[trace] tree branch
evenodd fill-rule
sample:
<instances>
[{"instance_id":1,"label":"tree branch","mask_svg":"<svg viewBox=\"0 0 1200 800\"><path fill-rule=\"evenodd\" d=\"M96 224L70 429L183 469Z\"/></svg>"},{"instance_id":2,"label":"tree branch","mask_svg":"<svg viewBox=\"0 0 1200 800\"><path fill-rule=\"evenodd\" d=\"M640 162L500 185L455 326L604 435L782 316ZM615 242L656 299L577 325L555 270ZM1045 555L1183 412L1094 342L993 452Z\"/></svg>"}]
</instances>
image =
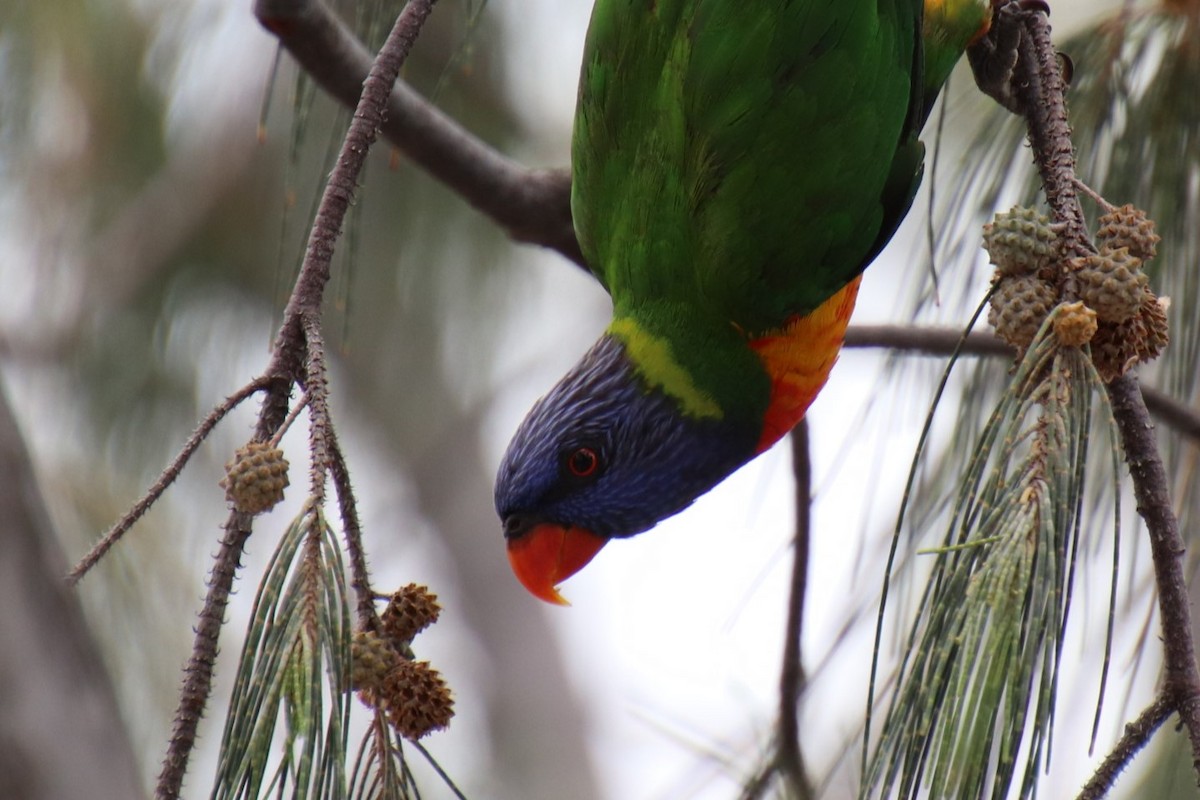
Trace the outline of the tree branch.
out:
<instances>
[{"instance_id":1,"label":"tree branch","mask_svg":"<svg viewBox=\"0 0 1200 800\"><path fill-rule=\"evenodd\" d=\"M973 47L972 66L981 85L1004 71L986 69L990 57L1000 54L999 42L1017 42L1015 65L1006 86L985 86L986 92L1014 101L1006 106L1024 116L1034 158L1054 221L1063 226L1064 265L1073 257L1093 252L1076 191L1078 183L1065 101L1065 89L1046 14L1049 9L1044 0L993 0L997 12L991 30L983 43ZM1159 698L1179 713L1192 745L1194 770L1200 779L1200 677L1193 644L1189 602L1182 562L1184 546L1170 501L1167 479L1145 402L1136 378L1128 373L1109 383L1107 389L1131 476L1138 509L1147 527L1158 592L1164 644L1164 681ZM1157 725L1135 725L1120 744L1126 759L1150 736ZM1066 266L1061 299L1073 301L1079 296L1073 273ZM1113 764L1120 757L1115 750L1102 768L1110 780L1127 761ZM1126 741L1139 732L1143 740ZM1092 783L1103 782L1099 772ZM1007 65L1008 56L997 61ZM1148 722L1145 713L1138 722Z\"/></svg>"},{"instance_id":2,"label":"tree branch","mask_svg":"<svg viewBox=\"0 0 1200 800\"><path fill-rule=\"evenodd\" d=\"M529 170L503 157L435 109L401 83L390 90L383 133L414 160L521 241L545 245L582 264L571 222L569 175L563 170ZM994 74L1006 76L1009 107L1021 112L1029 124L1031 143L1056 221L1065 224L1067 251L1081 253L1091 249L1074 188L1074 168L1061 79L1042 5L1035 1L997 2L998 21L988 39L991 45L1015 42L1017 58ZM1168 689L1187 721L1200 769L1200 703L1190 636L1171 645L1176 626L1188 621L1187 605L1174 594L1182 585L1177 528L1164 492L1160 497L1154 482L1162 472L1137 381L1127 376L1110 387L1135 486L1151 535L1168 646ZM358 82L370 61L365 49L320 0L257 0L257 16L310 75L339 101L349 105L358 97ZM919 329L891 329L889 342L878 344L872 339L886 329L852 328L847 337L847 347L883 346L920 352L949 352L959 335ZM1160 418L1191 436L1200 436L1200 420L1189 407L1148 389L1147 398ZM986 334L972 334L965 351L987 356L1007 353L1009 349ZM299 365L280 363L268 375L295 376ZM1138 425L1149 442L1145 451L1134 450ZM282 329L278 352L302 352L285 346L288 333ZM1069 276L1063 290L1072 297L1075 292Z\"/></svg>"},{"instance_id":3,"label":"tree branch","mask_svg":"<svg viewBox=\"0 0 1200 800\"><path fill-rule=\"evenodd\" d=\"M809 434L807 420L802 420L791 432L796 518L793 545L793 562L780 684L778 768L788 781L788 796L803 800L814 797L800 747L799 705L806 683L802 654L802 635L808 571L811 528L811 494L812 474Z\"/></svg>"},{"instance_id":4,"label":"tree branch","mask_svg":"<svg viewBox=\"0 0 1200 800\"><path fill-rule=\"evenodd\" d=\"M1148 742L1151 737L1173 712L1173 705L1160 695L1150 706L1141 713L1135 721L1126 724L1124 734L1078 795L1077 800L1100 800L1108 794L1120 772L1128 765L1131 760Z\"/></svg>"},{"instance_id":5,"label":"tree branch","mask_svg":"<svg viewBox=\"0 0 1200 800\"><path fill-rule=\"evenodd\" d=\"M397 82L388 97L383 134L414 161L502 227L516 240L541 245L555 250L581 266L584 261L575 237L570 208L570 174L565 169L530 169L498 153L433 106L403 82ZM363 80L371 64L371 56L349 28L320 0L256 0L255 13L261 23L331 97L348 107L356 106Z\"/></svg>"},{"instance_id":6,"label":"tree branch","mask_svg":"<svg viewBox=\"0 0 1200 800\"><path fill-rule=\"evenodd\" d=\"M878 348L934 356L948 356L954 353L962 332L957 328L908 325L851 325L847 330L844 346L849 349ZM1162 422L1181 434L1200 441L1200 413L1181 401L1160 390L1143 385L1141 389L1147 408ZM1013 348L990 333L978 331L966 335L960 354L1013 358L1017 354Z\"/></svg>"},{"instance_id":7,"label":"tree branch","mask_svg":"<svg viewBox=\"0 0 1200 800\"><path fill-rule=\"evenodd\" d=\"M335 432L331 429L328 435L328 446L330 457L330 471L339 505L340 514L351 570L351 585L356 595L356 614L359 627L365 630L379 630L379 617L374 604L374 593L371 587L365 549L363 545L361 528L348 468Z\"/></svg>"},{"instance_id":8,"label":"tree branch","mask_svg":"<svg viewBox=\"0 0 1200 800\"><path fill-rule=\"evenodd\" d=\"M1138 510L1147 527L1156 580L1163 636L1165 671L1162 695L1179 714L1188 731L1193 751L1193 765L1200 779L1200 671L1197 667L1192 634L1189 597L1183 566L1184 545L1170 500L1169 484L1158 449L1154 430L1135 378L1127 374L1108 384L1108 391L1134 487Z\"/></svg>"},{"instance_id":9,"label":"tree branch","mask_svg":"<svg viewBox=\"0 0 1200 800\"><path fill-rule=\"evenodd\" d=\"M75 585L149 509L178 477L192 456L220 421L243 401L267 387L269 380L260 377L244 386L208 413L185 443L175 458L162 472L151 487L76 565L67 576L68 585Z\"/></svg>"},{"instance_id":10,"label":"tree branch","mask_svg":"<svg viewBox=\"0 0 1200 800\"><path fill-rule=\"evenodd\" d=\"M323 400L323 362L318 340L309 338L319 327L324 290L329 278L332 255L368 151L383 121L385 105L401 68L436 0L409 0L370 70L336 165L326 185L306 249L305 258L287 306L269 366L261 380L269 384L253 438L266 442L285 421L291 386L316 377L318 398L310 395L310 415L322 450L332 429ZM156 790L157 800L177 800L201 717L211 692L218 640L234 579L246 541L251 533L251 516L232 511L209 582L209 589L196 631L192 655L188 663L171 736ZM323 494L325 463L319 475L321 486L315 493Z\"/></svg>"},{"instance_id":11,"label":"tree branch","mask_svg":"<svg viewBox=\"0 0 1200 800\"><path fill-rule=\"evenodd\" d=\"M231 512L219 550L209 577L206 598L195 629L193 651L185 668L185 675L172 728L172 733L160 772L155 794L156 800L178 800L191 752L194 748L197 730L211 692L213 671L218 651L218 642L234 580L245 544L251 533L250 515Z\"/></svg>"}]
</instances>

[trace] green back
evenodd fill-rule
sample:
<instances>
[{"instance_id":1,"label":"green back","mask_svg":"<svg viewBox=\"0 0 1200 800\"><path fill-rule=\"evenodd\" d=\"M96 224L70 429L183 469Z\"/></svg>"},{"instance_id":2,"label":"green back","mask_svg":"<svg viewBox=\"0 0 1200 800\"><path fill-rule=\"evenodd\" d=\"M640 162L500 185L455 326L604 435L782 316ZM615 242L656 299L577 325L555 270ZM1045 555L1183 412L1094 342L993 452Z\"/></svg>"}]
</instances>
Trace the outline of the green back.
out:
<instances>
[{"instance_id":1,"label":"green back","mask_svg":"<svg viewBox=\"0 0 1200 800\"><path fill-rule=\"evenodd\" d=\"M920 177L921 147L915 136L925 114L921 87L920 0L596 0L585 53L573 146L573 214L585 258L613 297L616 314L653 322L660 310L754 333L778 327L793 315L809 312L863 270L905 214Z\"/></svg>"},{"instance_id":2,"label":"green back","mask_svg":"<svg viewBox=\"0 0 1200 800\"><path fill-rule=\"evenodd\" d=\"M922 30L924 58L925 109L921 116L922 124L931 109L937 94L971 41L986 30L990 22L992 11L990 0L927 0Z\"/></svg>"}]
</instances>

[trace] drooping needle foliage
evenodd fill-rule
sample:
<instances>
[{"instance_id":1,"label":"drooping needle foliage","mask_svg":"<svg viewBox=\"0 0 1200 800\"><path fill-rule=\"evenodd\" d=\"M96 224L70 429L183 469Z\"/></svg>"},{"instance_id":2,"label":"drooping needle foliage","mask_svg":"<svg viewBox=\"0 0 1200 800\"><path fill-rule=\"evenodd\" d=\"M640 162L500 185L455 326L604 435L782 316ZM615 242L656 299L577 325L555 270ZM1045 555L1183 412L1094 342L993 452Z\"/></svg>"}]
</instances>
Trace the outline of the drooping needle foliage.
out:
<instances>
[{"instance_id":1,"label":"drooping needle foliage","mask_svg":"<svg viewBox=\"0 0 1200 800\"><path fill-rule=\"evenodd\" d=\"M1070 607L1071 585L1081 529L1080 512L1094 396L1103 397L1100 380L1085 349L1061 344L1053 329L1064 310L1060 305L1042 327L987 424L958 490L942 546L924 555L935 560L903 658L896 688L866 786L884 796L917 797L925 787L933 797L1007 797L1011 786L1020 785L1022 797L1031 793L1040 766L1049 758L1061 646Z\"/></svg>"},{"instance_id":2,"label":"drooping needle foliage","mask_svg":"<svg viewBox=\"0 0 1200 800\"><path fill-rule=\"evenodd\" d=\"M267 793L298 798L345 796L347 735L350 708L349 681L351 618L339 541L319 508L306 508L283 535L259 587L238 670L221 746L217 776L212 794L214 800L260 797ZM285 730L276 733L281 720Z\"/></svg>"}]
</instances>

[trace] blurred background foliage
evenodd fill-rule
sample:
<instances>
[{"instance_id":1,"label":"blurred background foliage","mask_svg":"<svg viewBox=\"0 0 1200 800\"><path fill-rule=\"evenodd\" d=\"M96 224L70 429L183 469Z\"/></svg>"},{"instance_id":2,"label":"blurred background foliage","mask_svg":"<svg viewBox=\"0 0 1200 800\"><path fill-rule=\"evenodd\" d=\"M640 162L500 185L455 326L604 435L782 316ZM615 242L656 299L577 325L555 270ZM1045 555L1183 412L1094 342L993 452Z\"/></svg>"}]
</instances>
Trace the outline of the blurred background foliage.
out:
<instances>
[{"instance_id":1,"label":"blurred background foliage","mask_svg":"<svg viewBox=\"0 0 1200 800\"><path fill-rule=\"evenodd\" d=\"M0 0L0 341L6 384L65 548L75 558L149 485L207 408L262 369L307 230L308 215L346 116L318 94L310 102L286 56L271 84L274 45L245 4L213 0ZM493 464L520 414L593 338L606 319L605 301L581 271L553 255L509 242L503 233L384 144L375 150L337 260L326 331L337 349L331 401L361 500L376 586L384 592L416 579L441 595L447 615L421 642L458 694L458 718L428 745L470 797L500 798L734 796L770 737L773 686L683 684L638 695L618 674L627 657L606 650L643 617L626 609L601 622L535 607L508 573L490 500ZM815 580L806 638L814 678L804 717L811 761L830 797L844 797L854 783L841 759L861 724L869 629L895 496L940 363L892 358L900 373L881 371L885 358L848 354L827 393L849 412L814 406L820 502L816 530L864 531L824 546L841 560ZM218 486L223 464L251 431L252 407L224 422L161 504L81 586L85 608L104 649L147 783L157 771L207 567L226 509ZM1122 83L1162 113L1109 104L1091 76L1103 74L1105 40L1092 25L1120 4L1059 0L1053 21L1078 37L1063 45L1078 62L1072 105L1082 134L1087 180L1114 202L1143 203L1158 220L1175 208L1158 263L1185 343L1150 373L1177 397L1195 402L1197 227L1197 65L1181 56L1169 83L1148 80L1164 62L1127 69ZM566 164L577 59L590 6L587 0L442 1L406 69L405 79L488 143L534 167ZM964 72L951 91L933 203L924 203L867 282L860 318L895 321L896 297L912 288L913 320L961 323L988 279L978 249L978 223L1029 193L1019 129L992 115ZM770 521L775 531L725 596L718 611L695 609L718 641L739 620L773 608L749 653L724 654L699 641L694 660L753 660L760 673L777 668L784 591L765 577L785 561L789 499L763 500L767 479L786 480L786 466L771 456L732 500L742 529ZM1097 756L1152 689L1158 657L1147 559L1130 524L1122 619L1127 622ZM984 360L961 370L952 385L963 403L943 411L934 433L938 453L924 470L916 527L935 531L948 486L1006 375L1008 364ZM1195 3L1132 4L1143 54L1196 51ZM1068 791L1085 775L1095 666L1084 663L1072 714L1054 763ZM292 507L279 510L252 537L223 649L236 654L255 582ZM1176 732L1164 731L1147 779L1173 783L1127 789L1130 796L1195 797ZM1197 500L1194 446L1175 439L1169 448L1186 520ZM663 778L662 751L621 749L618 715L638 717L645 736L673 754L674 775ZM1171 162L1110 158L1150 135L1129 119L1162 133ZM922 250L926 207L932 208L941 304L933 303ZM218 665L218 685L201 741L214 746L232 668ZM205 796L216 760L209 750L195 758L185 793ZM343 14L390 23L397 4L345 4ZM862 500L861 462L878 471L874 503ZM1066 649L1094 655L1100 644L1077 634ZM303 441L284 439L294 469L302 469ZM1104 625L1099 600L1087 612L1089 637ZM719 714L707 693L729 695ZM644 587L635 576L611 593ZM1157 192L1176 175L1181 189Z\"/></svg>"},{"instance_id":2,"label":"blurred background foliage","mask_svg":"<svg viewBox=\"0 0 1200 800\"><path fill-rule=\"evenodd\" d=\"M344 131L345 115L320 96L310 103L287 59L269 87L274 45L244 3L84 1L58 3L5 2L0 27L0 217L4 291L2 333L10 390L69 553L76 557L148 484L209 406L261 369L307 232L307 219L329 156ZM447 673L460 695L458 758L448 760L466 790L493 797L596 796L581 714L545 616L501 613L524 599L504 566L490 503L491 455L479 437L499 384L534 367L496 354L511 340L509 320L543 290L537 272L515 265L525 258L493 226L383 145L375 151L337 268L327 335L339 347L334 405L356 478L372 490L364 501L376 580L382 591L416 578L439 590L459 623L439 644L457 655ZM146 776L156 774L208 561L224 511L216 483L233 449L248 435L253 408L246 408L219 430L168 497L82 588L90 620L100 634ZM509 51L528 47L512 13L479 15L479 2L443 2L406 69L406 79L487 141L536 163L564 163L570 119L525 117L508 75ZM385 34L401 3L354 8L344 12L378 16ZM245 576L253 583L273 543L251 544ZM199 796L211 779L212 763L201 754L188 783ZM236 653L245 609L237 608L223 648ZM569 107L573 80L559 80L558 107ZM255 127L270 91L262 142ZM303 445L295 444L288 455L302 462Z\"/></svg>"}]
</instances>

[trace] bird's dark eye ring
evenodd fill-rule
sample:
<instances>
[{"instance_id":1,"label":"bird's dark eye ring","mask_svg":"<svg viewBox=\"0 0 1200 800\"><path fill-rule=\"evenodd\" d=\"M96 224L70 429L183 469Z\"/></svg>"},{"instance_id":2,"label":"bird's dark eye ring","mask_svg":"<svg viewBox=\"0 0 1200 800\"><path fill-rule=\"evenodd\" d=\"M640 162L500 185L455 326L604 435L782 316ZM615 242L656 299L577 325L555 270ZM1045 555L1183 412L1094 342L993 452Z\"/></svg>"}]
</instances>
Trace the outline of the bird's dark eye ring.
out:
<instances>
[{"instance_id":1,"label":"bird's dark eye ring","mask_svg":"<svg viewBox=\"0 0 1200 800\"><path fill-rule=\"evenodd\" d=\"M596 451L588 447L581 447L568 454L566 461L566 467L573 476L581 478L591 477L598 470L600 459Z\"/></svg>"}]
</instances>

